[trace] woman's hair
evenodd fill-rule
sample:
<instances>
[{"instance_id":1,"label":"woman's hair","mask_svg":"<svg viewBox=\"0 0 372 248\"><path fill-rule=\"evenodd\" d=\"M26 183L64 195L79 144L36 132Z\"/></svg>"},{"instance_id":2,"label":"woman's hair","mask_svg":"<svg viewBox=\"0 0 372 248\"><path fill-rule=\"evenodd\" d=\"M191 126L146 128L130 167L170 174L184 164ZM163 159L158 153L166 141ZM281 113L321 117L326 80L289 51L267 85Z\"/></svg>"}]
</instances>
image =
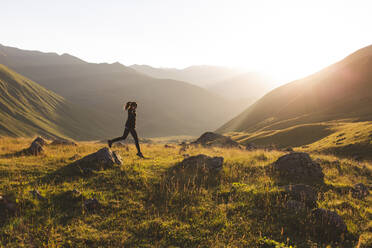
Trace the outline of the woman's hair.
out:
<instances>
[{"instance_id":1,"label":"woman's hair","mask_svg":"<svg viewBox=\"0 0 372 248\"><path fill-rule=\"evenodd\" d=\"M132 106L136 106L137 108L137 103L135 102L127 102L124 107L125 110L127 110Z\"/></svg>"}]
</instances>

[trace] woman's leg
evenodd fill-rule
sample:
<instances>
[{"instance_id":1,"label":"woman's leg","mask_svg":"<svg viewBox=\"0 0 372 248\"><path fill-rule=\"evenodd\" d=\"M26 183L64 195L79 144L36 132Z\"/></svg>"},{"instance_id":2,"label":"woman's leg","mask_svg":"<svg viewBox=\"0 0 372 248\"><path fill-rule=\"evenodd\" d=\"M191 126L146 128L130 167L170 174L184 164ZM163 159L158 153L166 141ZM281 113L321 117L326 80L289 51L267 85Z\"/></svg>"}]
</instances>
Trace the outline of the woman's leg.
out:
<instances>
[{"instance_id":1,"label":"woman's leg","mask_svg":"<svg viewBox=\"0 0 372 248\"><path fill-rule=\"evenodd\" d=\"M122 136L111 140L110 143L113 144L113 143L121 140L125 140L127 137L129 133L129 129L127 128L126 127Z\"/></svg>"},{"instance_id":2,"label":"woman's leg","mask_svg":"<svg viewBox=\"0 0 372 248\"><path fill-rule=\"evenodd\" d=\"M141 153L139 143L137 133L135 129L133 128L134 129L130 129L130 132L134 139L137 150L140 155Z\"/></svg>"}]
</instances>

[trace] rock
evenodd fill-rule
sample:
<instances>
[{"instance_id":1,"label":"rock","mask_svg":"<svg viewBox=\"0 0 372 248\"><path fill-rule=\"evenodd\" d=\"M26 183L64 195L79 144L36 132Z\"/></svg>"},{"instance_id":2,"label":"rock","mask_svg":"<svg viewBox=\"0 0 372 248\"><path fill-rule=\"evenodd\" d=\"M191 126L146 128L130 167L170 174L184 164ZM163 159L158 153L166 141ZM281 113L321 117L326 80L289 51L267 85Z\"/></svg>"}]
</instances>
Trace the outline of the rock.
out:
<instances>
[{"instance_id":1,"label":"rock","mask_svg":"<svg viewBox=\"0 0 372 248\"><path fill-rule=\"evenodd\" d=\"M342 235L343 234L347 233L347 227L343 220L336 212L321 208L319 208L312 211L311 216L312 222L314 226L314 233L322 235L325 239L336 241L340 239Z\"/></svg>"},{"instance_id":2,"label":"rock","mask_svg":"<svg viewBox=\"0 0 372 248\"><path fill-rule=\"evenodd\" d=\"M245 150L252 151L252 150L256 150L257 148L253 143L249 143L245 145Z\"/></svg>"},{"instance_id":3,"label":"rock","mask_svg":"<svg viewBox=\"0 0 372 248\"><path fill-rule=\"evenodd\" d=\"M45 198L41 195L39 191L34 189L34 190L28 192L33 196L33 197L39 200L44 200Z\"/></svg>"},{"instance_id":4,"label":"rock","mask_svg":"<svg viewBox=\"0 0 372 248\"><path fill-rule=\"evenodd\" d=\"M292 183L297 183L316 184L324 182L324 174L319 164L313 161L307 153L294 152L283 156L278 159L272 166L272 168L280 180L286 181Z\"/></svg>"},{"instance_id":5,"label":"rock","mask_svg":"<svg viewBox=\"0 0 372 248\"><path fill-rule=\"evenodd\" d=\"M313 188L307 185L303 184L297 184L295 185L288 185L284 187L285 193L290 200L294 200L304 205L304 207L309 208L313 208L317 206L317 195Z\"/></svg>"},{"instance_id":6,"label":"rock","mask_svg":"<svg viewBox=\"0 0 372 248\"><path fill-rule=\"evenodd\" d=\"M223 166L224 157L211 157L204 155L200 154L200 155L188 157L171 167L167 170L165 182L169 185L167 187L172 190L183 191L188 190L186 191L194 190L197 188L203 187L207 188L211 187L215 187L220 184L221 180L221 174L220 172Z\"/></svg>"},{"instance_id":7,"label":"rock","mask_svg":"<svg viewBox=\"0 0 372 248\"><path fill-rule=\"evenodd\" d=\"M165 143L164 148L175 148L175 147L171 145L166 144Z\"/></svg>"},{"instance_id":8,"label":"rock","mask_svg":"<svg viewBox=\"0 0 372 248\"><path fill-rule=\"evenodd\" d=\"M201 169L206 170L210 172L218 172L222 169L224 158L222 157L211 157L201 154L199 154L199 155L186 158L180 163L179 162L178 167L186 169Z\"/></svg>"},{"instance_id":9,"label":"rock","mask_svg":"<svg viewBox=\"0 0 372 248\"><path fill-rule=\"evenodd\" d=\"M35 155L36 156L41 154L44 153L44 149L42 145L37 142L33 142L29 148L27 150L26 148L26 153L31 155Z\"/></svg>"},{"instance_id":10,"label":"rock","mask_svg":"<svg viewBox=\"0 0 372 248\"><path fill-rule=\"evenodd\" d=\"M361 183L357 183L359 184L355 184L353 189L351 190L352 194L352 197L360 199L363 199L369 195L369 191L368 187Z\"/></svg>"},{"instance_id":11,"label":"rock","mask_svg":"<svg viewBox=\"0 0 372 248\"><path fill-rule=\"evenodd\" d=\"M70 146L77 146L77 142L76 144L74 141L62 139L57 139L53 141L50 145L55 145Z\"/></svg>"},{"instance_id":12,"label":"rock","mask_svg":"<svg viewBox=\"0 0 372 248\"><path fill-rule=\"evenodd\" d=\"M305 203L299 201L293 200L288 200L285 204L285 208L286 208L293 211L297 213L306 209L307 208L305 204Z\"/></svg>"},{"instance_id":13,"label":"rock","mask_svg":"<svg viewBox=\"0 0 372 248\"><path fill-rule=\"evenodd\" d=\"M29 148L25 149L22 151L20 152L29 155L34 155L36 156L41 154L44 153L44 149L43 147L48 144L47 143L43 138L39 137L37 137L31 144Z\"/></svg>"},{"instance_id":14,"label":"rock","mask_svg":"<svg viewBox=\"0 0 372 248\"><path fill-rule=\"evenodd\" d=\"M32 143L38 143L42 146L46 146L47 145L47 141L41 137L37 137Z\"/></svg>"},{"instance_id":15,"label":"rock","mask_svg":"<svg viewBox=\"0 0 372 248\"><path fill-rule=\"evenodd\" d=\"M115 151L113 152L112 152L115 162L117 165L121 165L122 163L122 159L120 155Z\"/></svg>"},{"instance_id":16,"label":"rock","mask_svg":"<svg viewBox=\"0 0 372 248\"><path fill-rule=\"evenodd\" d=\"M12 197L8 196L1 195L0 198L0 215L1 215L5 213L14 214L16 211L18 207L17 203L16 202Z\"/></svg>"},{"instance_id":17,"label":"rock","mask_svg":"<svg viewBox=\"0 0 372 248\"><path fill-rule=\"evenodd\" d=\"M87 168L89 169L96 170L108 168L112 168L115 164L120 165L122 164L122 160L120 156L115 152L113 152L108 148L106 147L101 149L96 152L86 156L76 161L69 165L67 166L72 167L78 167L81 169Z\"/></svg>"},{"instance_id":18,"label":"rock","mask_svg":"<svg viewBox=\"0 0 372 248\"><path fill-rule=\"evenodd\" d=\"M84 202L84 207L89 211L93 211L99 209L101 205L98 200L94 198L89 198L91 199L86 199Z\"/></svg>"},{"instance_id":19,"label":"rock","mask_svg":"<svg viewBox=\"0 0 372 248\"><path fill-rule=\"evenodd\" d=\"M190 144L195 145L201 145L205 147L209 147L216 146L214 147L233 148L239 148L240 144L230 138L216 133L211 132L207 132L202 135L195 141Z\"/></svg>"}]
</instances>

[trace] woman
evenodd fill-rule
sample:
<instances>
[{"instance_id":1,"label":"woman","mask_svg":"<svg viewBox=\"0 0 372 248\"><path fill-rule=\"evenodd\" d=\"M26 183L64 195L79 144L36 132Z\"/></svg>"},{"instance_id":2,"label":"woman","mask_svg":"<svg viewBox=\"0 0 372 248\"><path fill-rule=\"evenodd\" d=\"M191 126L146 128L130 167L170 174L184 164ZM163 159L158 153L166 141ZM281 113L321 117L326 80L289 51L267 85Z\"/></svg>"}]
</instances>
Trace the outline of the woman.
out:
<instances>
[{"instance_id":1,"label":"woman","mask_svg":"<svg viewBox=\"0 0 372 248\"><path fill-rule=\"evenodd\" d=\"M125 125L125 129L123 135L123 136L110 140L108 140L108 145L111 149L112 144L118 141L126 139L129 133L131 133L131 134L134 139L137 150L137 156L144 158L143 154L141 153L137 134L136 129L135 131L136 113L137 103L135 102L127 102L124 109L128 111L128 118Z\"/></svg>"}]
</instances>

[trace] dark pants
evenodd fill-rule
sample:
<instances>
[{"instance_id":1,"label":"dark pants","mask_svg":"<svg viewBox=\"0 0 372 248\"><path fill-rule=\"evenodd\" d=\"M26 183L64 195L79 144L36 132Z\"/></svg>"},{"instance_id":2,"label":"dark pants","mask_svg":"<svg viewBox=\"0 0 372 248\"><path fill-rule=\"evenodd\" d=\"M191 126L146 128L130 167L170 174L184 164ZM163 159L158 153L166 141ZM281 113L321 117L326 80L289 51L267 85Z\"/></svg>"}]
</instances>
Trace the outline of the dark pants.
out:
<instances>
[{"instance_id":1,"label":"dark pants","mask_svg":"<svg viewBox=\"0 0 372 248\"><path fill-rule=\"evenodd\" d=\"M137 133L135 129L134 128L130 128L126 127L122 136L114 139L110 141L113 143L114 143L121 140L125 140L127 137L130 132L131 134L134 139L135 143L138 153L141 153L138 139Z\"/></svg>"}]
</instances>

